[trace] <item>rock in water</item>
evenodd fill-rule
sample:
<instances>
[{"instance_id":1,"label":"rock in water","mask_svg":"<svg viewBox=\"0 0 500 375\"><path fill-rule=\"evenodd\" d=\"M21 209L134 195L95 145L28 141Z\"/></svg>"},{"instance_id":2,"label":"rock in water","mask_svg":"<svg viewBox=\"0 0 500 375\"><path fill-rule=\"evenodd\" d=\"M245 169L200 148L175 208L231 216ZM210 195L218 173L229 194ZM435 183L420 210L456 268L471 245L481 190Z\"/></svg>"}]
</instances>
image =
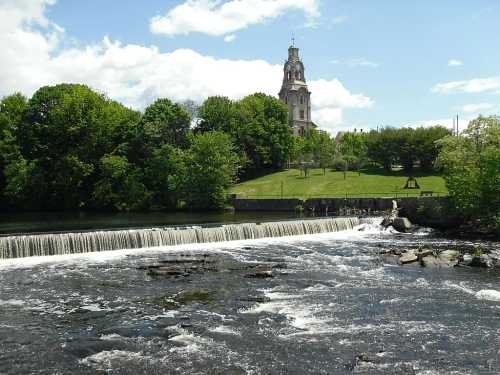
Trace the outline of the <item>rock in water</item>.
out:
<instances>
[{"instance_id":1,"label":"rock in water","mask_svg":"<svg viewBox=\"0 0 500 375\"><path fill-rule=\"evenodd\" d=\"M434 268L444 268L453 267L455 264L455 262L451 262L437 257L434 257L433 255L429 255L424 257L421 259L421 264L423 267Z\"/></svg>"},{"instance_id":2,"label":"rock in water","mask_svg":"<svg viewBox=\"0 0 500 375\"><path fill-rule=\"evenodd\" d=\"M487 255L483 255L479 256L474 256L468 265L472 267L488 268L492 268L493 267L493 263L489 256Z\"/></svg>"},{"instance_id":3,"label":"rock in water","mask_svg":"<svg viewBox=\"0 0 500 375\"><path fill-rule=\"evenodd\" d=\"M386 228L392 225L393 223L393 218L387 217L385 217L382 222L381 225L385 228Z\"/></svg>"},{"instance_id":4,"label":"rock in water","mask_svg":"<svg viewBox=\"0 0 500 375\"><path fill-rule=\"evenodd\" d=\"M453 250L443 250L439 255L440 258L447 261L453 261L457 260L460 254L459 251Z\"/></svg>"},{"instance_id":5,"label":"rock in water","mask_svg":"<svg viewBox=\"0 0 500 375\"><path fill-rule=\"evenodd\" d=\"M408 251L400 257L399 262L400 260L401 264L407 264L411 263L416 262L418 261L418 257L415 253L414 251Z\"/></svg>"},{"instance_id":6,"label":"rock in water","mask_svg":"<svg viewBox=\"0 0 500 375\"><path fill-rule=\"evenodd\" d=\"M402 232L410 232L413 227L412 223L407 218L403 217L396 217L393 221L392 225L397 231Z\"/></svg>"}]
</instances>

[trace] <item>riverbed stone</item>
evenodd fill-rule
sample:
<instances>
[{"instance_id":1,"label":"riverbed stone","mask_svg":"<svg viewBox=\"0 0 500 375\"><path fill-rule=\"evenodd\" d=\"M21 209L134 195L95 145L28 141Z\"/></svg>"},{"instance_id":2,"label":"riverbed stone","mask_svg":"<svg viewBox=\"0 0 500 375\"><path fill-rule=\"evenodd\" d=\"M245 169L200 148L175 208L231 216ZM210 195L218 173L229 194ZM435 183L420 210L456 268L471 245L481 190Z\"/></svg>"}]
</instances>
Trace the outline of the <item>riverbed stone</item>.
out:
<instances>
[{"instance_id":1,"label":"riverbed stone","mask_svg":"<svg viewBox=\"0 0 500 375\"><path fill-rule=\"evenodd\" d=\"M430 249L419 249L417 256L420 258L418 259L422 259L428 256L433 256L434 254L434 250Z\"/></svg>"},{"instance_id":2,"label":"riverbed stone","mask_svg":"<svg viewBox=\"0 0 500 375\"><path fill-rule=\"evenodd\" d=\"M485 268L492 268L493 266L493 261L488 255L484 254L480 256L474 256L468 265L472 267Z\"/></svg>"},{"instance_id":3,"label":"riverbed stone","mask_svg":"<svg viewBox=\"0 0 500 375\"><path fill-rule=\"evenodd\" d=\"M261 279L268 278L273 278L275 277L272 271L264 270L259 270L255 272L245 275L246 278L257 278Z\"/></svg>"},{"instance_id":4,"label":"riverbed stone","mask_svg":"<svg viewBox=\"0 0 500 375\"><path fill-rule=\"evenodd\" d=\"M432 255L428 255L428 256L422 258L421 260L421 264L423 267L432 268L448 268L452 267L457 263L444 260L438 257L436 257Z\"/></svg>"},{"instance_id":5,"label":"riverbed stone","mask_svg":"<svg viewBox=\"0 0 500 375\"><path fill-rule=\"evenodd\" d=\"M271 299L269 297L265 296L249 296L245 297L242 297L238 299L243 302L247 302L266 303L271 301Z\"/></svg>"},{"instance_id":6,"label":"riverbed stone","mask_svg":"<svg viewBox=\"0 0 500 375\"><path fill-rule=\"evenodd\" d=\"M400 263L404 265L404 264L408 264L413 263L418 261L418 257L416 253L412 250L403 254L399 259Z\"/></svg>"},{"instance_id":7,"label":"riverbed stone","mask_svg":"<svg viewBox=\"0 0 500 375\"><path fill-rule=\"evenodd\" d=\"M459 251L455 250L445 250L440 253L439 254L439 258L445 261L457 261L460 254Z\"/></svg>"},{"instance_id":8,"label":"riverbed stone","mask_svg":"<svg viewBox=\"0 0 500 375\"><path fill-rule=\"evenodd\" d=\"M400 232L408 232L412 230L413 226L409 219L408 219L404 217L398 217L394 219L392 224L395 229Z\"/></svg>"}]
</instances>

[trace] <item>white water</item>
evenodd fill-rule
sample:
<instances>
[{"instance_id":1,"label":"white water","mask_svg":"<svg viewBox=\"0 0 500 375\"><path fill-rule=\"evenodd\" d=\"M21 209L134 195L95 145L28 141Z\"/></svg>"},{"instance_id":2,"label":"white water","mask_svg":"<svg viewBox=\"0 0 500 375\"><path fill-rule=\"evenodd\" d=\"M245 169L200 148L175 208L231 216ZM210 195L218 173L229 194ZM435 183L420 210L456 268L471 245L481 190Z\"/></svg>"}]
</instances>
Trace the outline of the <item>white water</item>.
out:
<instances>
[{"instance_id":1,"label":"white water","mask_svg":"<svg viewBox=\"0 0 500 375\"><path fill-rule=\"evenodd\" d=\"M374 219L346 218L326 218L324 219L285 221L279 222L252 223L223 225L215 227L201 227L197 226L106 231L25 235L9 236L0 238L0 258L4 259L37 256L58 255L116 250L159 247L201 243L208 243L267 238L327 233L350 230L359 225L372 223Z\"/></svg>"}]
</instances>

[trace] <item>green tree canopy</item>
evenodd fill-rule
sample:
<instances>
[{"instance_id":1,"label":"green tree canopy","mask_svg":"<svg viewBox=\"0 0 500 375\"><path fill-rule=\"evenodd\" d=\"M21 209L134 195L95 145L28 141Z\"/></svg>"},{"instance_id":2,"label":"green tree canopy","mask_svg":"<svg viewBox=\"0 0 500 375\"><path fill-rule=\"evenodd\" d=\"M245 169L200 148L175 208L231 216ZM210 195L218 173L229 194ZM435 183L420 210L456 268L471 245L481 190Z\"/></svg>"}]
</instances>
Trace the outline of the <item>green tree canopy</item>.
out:
<instances>
[{"instance_id":1,"label":"green tree canopy","mask_svg":"<svg viewBox=\"0 0 500 375\"><path fill-rule=\"evenodd\" d=\"M246 173L254 173L257 171L282 168L288 160L292 150L293 144L293 138L292 131L288 123L288 110L285 104L274 97L259 93L246 97L237 103L238 112L238 116L236 132L236 143L244 152L249 162L246 168Z\"/></svg>"},{"instance_id":2,"label":"green tree canopy","mask_svg":"<svg viewBox=\"0 0 500 375\"><path fill-rule=\"evenodd\" d=\"M183 109L181 105L172 103L169 99L164 98L157 100L152 104L146 108L140 123L140 138L147 150L151 150L162 147L165 143L178 147L184 148L188 147L188 135L190 131L191 116L187 111Z\"/></svg>"},{"instance_id":3,"label":"green tree canopy","mask_svg":"<svg viewBox=\"0 0 500 375\"><path fill-rule=\"evenodd\" d=\"M233 101L226 97L218 96L214 96L206 99L200 108L198 114L200 120L197 126L197 131L222 131L228 133L234 137L236 134L234 127L235 126L236 114L237 109Z\"/></svg>"},{"instance_id":4,"label":"green tree canopy","mask_svg":"<svg viewBox=\"0 0 500 375\"><path fill-rule=\"evenodd\" d=\"M9 175L17 173L16 171L22 169L21 165L17 166L16 164L21 161L21 155L19 150L17 136L16 137L17 130L24 119L28 107L27 98L20 94L15 94L3 98L0 102L0 205L8 205L8 197L5 196ZM16 186L13 183L12 187Z\"/></svg>"},{"instance_id":5,"label":"green tree canopy","mask_svg":"<svg viewBox=\"0 0 500 375\"><path fill-rule=\"evenodd\" d=\"M235 182L240 160L236 153L230 136L222 132L206 132L195 135L191 137L191 148L186 152L185 161L186 174L183 185L182 191L184 195L184 199L188 207L192 208L205 209L222 208L226 200L226 190Z\"/></svg>"},{"instance_id":6,"label":"green tree canopy","mask_svg":"<svg viewBox=\"0 0 500 375\"><path fill-rule=\"evenodd\" d=\"M470 122L466 130L459 136L447 136L440 140L439 144L442 148L437 161L440 166L444 168L446 184L452 200L459 211L468 218L481 217L495 221L500 228L500 119L496 117L480 117Z\"/></svg>"},{"instance_id":7,"label":"green tree canopy","mask_svg":"<svg viewBox=\"0 0 500 375\"><path fill-rule=\"evenodd\" d=\"M18 160L19 169L24 175L15 176L15 168L9 168L9 177L14 184L8 184L9 190L24 192L18 195L28 200L24 204L32 208L63 209L84 207L90 202L94 183L99 179L101 159L105 154L126 153L128 143L135 130L140 114L112 101L83 85L62 84L54 86L41 87L29 101L26 113L17 130L18 141L22 155L22 160Z\"/></svg>"}]
</instances>

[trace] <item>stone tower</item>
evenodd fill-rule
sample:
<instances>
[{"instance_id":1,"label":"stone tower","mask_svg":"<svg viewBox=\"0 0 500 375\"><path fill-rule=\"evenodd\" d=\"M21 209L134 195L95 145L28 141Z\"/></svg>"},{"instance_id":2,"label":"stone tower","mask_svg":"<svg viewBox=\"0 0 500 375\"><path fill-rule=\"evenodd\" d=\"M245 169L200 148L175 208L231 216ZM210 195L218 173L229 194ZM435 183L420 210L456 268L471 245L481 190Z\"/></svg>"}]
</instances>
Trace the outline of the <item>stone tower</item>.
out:
<instances>
[{"instance_id":1,"label":"stone tower","mask_svg":"<svg viewBox=\"0 0 500 375\"><path fill-rule=\"evenodd\" d=\"M299 56L299 49L293 45L288 48L288 59L285 63L284 68L284 75L282 87L279 95L279 99L288 105L290 126L293 128L294 135L302 136L306 136L315 125L311 122L311 103L310 99L311 93L309 91L306 83L304 66Z\"/></svg>"}]
</instances>

